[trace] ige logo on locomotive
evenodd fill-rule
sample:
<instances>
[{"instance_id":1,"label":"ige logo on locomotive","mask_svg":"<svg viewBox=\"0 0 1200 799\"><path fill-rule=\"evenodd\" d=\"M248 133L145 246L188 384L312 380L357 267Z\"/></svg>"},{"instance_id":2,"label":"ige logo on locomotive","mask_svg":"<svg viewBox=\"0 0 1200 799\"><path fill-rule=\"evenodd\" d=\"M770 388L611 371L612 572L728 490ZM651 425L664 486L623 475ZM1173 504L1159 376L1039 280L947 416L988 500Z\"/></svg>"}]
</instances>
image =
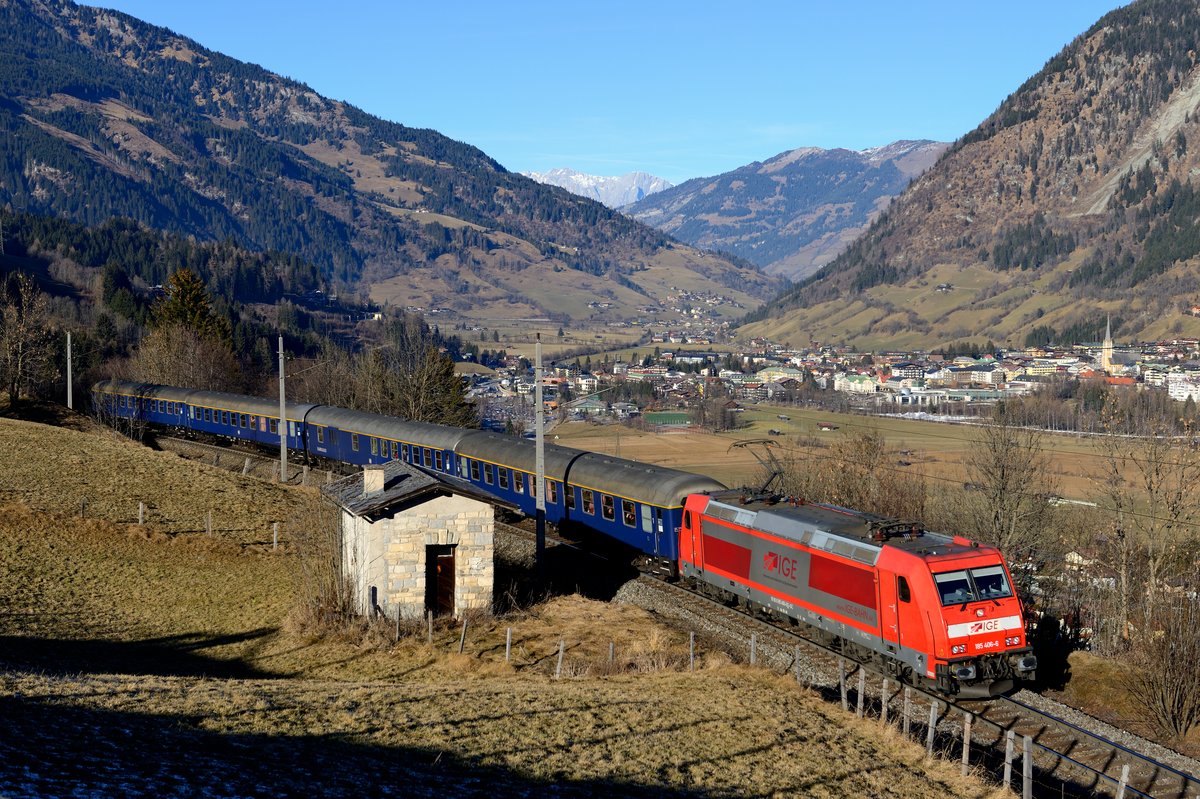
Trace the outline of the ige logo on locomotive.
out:
<instances>
[{"instance_id":1,"label":"ige logo on locomotive","mask_svg":"<svg viewBox=\"0 0 1200 799\"><path fill-rule=\"evenodd\" d=\"M969 629L970 634L975 634L983 632L993 632L1002 629L999 619L991 619L993 620L978 621L971 624Z\"/></svg>"},{"instance_id":2,"label":"ige logo on locomotive","mask_svg":"<svg viewBox=\"0 0 1200 799\"><path fill-rule=\"evenodd\" d=\"M794 581L797 575L798 561L790 557L782 556L775 552L767 551L763 557L763 568L768 574L777 575L789 580Z\"/></svg>"}]
</instances>

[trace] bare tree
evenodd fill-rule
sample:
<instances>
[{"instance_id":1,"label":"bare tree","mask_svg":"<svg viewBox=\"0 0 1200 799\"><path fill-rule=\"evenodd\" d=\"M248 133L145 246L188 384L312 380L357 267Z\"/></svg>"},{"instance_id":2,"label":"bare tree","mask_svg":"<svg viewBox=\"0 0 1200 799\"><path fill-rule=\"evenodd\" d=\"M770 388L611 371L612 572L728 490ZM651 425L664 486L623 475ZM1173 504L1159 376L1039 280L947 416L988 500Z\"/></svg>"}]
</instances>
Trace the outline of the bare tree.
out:
<instances>
[{"instance_id":1,"label":"bare tree","mask_svg":"<svg viewBox=\"0 0 1200 799\"><path fill-rule=\"evenodd\" d=\"M49 305L46 295L40 291L32 278L24 272L15 272L7 279L0 297L0 369L10 405L18 401L22 393L52 380L56 374L52 359L53 347L53 335L48 325Z\"/></svg>"},{"instance_id":2,"label":"bare tree","mask_svg":"<svg viewBox=\"0 0 1200 799\"><path fill-rule=\"evenodd\" d=\"M170 324L153 329L142 341L130 362L130 372L133 379L138 381L190 387L198 389L222 391L235 391L241 389L241 377L239 365L227 343L219 338L204 336L192 329L181 324Z\"/></svg>"},{"instance_id":3,"label":"bare tree","mask_svg":"<svg viewBox=\"0 0 1200 799\"><path fill-rule=\"evenodd\" d=\"M1151 616L1164 587L1171 578L1191 573L1190 561L1195 547L1192 531L1200 514L1200 495L1194 490L1200 477L1200 452L1192 444L1190 435L1175 437L1167 434L1161 421L1131 420L1116 413L1108 413L1105 418L1106 435L1099 442L1104 456L1094 479L1100 498L1114 513L1114 541L1119 594L1119 621L1121 635L1126 634L1131 607L1134 603L1132 569L1143 565L1146 574L1144 610Z\"/></svg>"},{"instance_id":4,"label":"bare tree","mask_svg":"<svg viewBox=\"0 0 1200 799\"><path fill-rule=\"evenodd\" d=\"M1026 554L1034 547L1044 545L1052 524L1053 510L1048 498L1057 488L1049 472L1049 457L1043 450L1043 432L1020 426L1004 404L996 406L990 421L979 426L975 444L964 459L968 481L975 489L964 504L964 521L978 538L995 545L1011 560Z\"/></svg>"},{"instance_id":5,"label":"bare tree","mask_svg":"<svg viewBox=\"0 0 1200 799\"><path fill-rule=\"evenodd\" d=\"M1200 659L1200 607L1194 599L1180 596L1158 603L1147 619L1148 624L1136 634L1130 658L1134 667L1130 692L1144 704L1151 723L1169 737L1181 740L1192 730L1200 726L1200 682L1195 675L1195 665Z\"/></svg>"}]
</instances>

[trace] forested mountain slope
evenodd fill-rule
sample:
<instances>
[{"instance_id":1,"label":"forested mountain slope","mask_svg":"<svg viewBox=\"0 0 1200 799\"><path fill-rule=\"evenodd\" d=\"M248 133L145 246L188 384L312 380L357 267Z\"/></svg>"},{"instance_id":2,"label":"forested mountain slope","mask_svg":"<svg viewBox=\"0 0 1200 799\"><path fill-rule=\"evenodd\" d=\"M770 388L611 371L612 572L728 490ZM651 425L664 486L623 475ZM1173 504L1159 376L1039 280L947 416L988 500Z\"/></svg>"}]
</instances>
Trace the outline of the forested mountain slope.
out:
<instances>
[{"instance_id":1,"label":"forested mountain slope","mask_svg":"<svg viewBox=\"0 0 1200 799\"><path fill-rule=\"evenodd\" d=\"M1069 330L1100 336L1109 312L1119 339L1200 335L1200 322L1187 313L1200 298L1199 194L1194 183L1200 171L1200 6L1180 0L1141 0L1105 16L1046 64L916 182L838 259L755 315L748 331L794 338L840 339L899 346L986 337L998 342L1054 339Z\"/></svg>"},{"instance_id":2,"label":"forested mountain slope","mask_svg":"<svg viewBox=\"0 0 1200 799\"><path fill-rule=\"evenodd\" d=\"M551 313L569 319L586 313L586 299L607 298L617 313L630 313L666 286L693 282L698 290L722 291L748 303L772 290L771 281L740 265L670 243L665 236L595 203L509 172L480 150L436 133L381 120L347 104L321 97L304 85L206 49L195 42L123 14L76 5L64 0L0 0L0 203L18 210L58 214L90 225L114 216L208 240L232 239L247 246L293 254L315 264L331 286L369 286L374 297L403 304L444 305L475 313L503 305L506 313Z\"/></svg>"}]
</instances>

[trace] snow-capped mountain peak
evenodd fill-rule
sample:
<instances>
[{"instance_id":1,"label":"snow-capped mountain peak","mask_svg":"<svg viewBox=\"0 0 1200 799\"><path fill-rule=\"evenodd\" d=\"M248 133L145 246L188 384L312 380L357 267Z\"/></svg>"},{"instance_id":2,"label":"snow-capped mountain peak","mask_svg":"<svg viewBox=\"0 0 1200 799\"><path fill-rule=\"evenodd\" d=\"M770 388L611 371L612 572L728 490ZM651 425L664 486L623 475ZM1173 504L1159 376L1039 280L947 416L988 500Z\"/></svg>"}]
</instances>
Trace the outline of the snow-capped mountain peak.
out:
<instances>
[{"instance_id":1,"label":"snow-capped mountain peak","mask_svg":"<svg viewBox=\"0 0 1200 799\"><path fill-rule=\"evenodd\" d=\"M632 172L617 176L600 176L583 173L567 168L555 168L544 172L523 172L522 174L538 182L558 186L576 194L598 201L609 207L616 208L638 201L649 195L674 186L666 180L643 172Z\"/></svg>"}]
</instances>

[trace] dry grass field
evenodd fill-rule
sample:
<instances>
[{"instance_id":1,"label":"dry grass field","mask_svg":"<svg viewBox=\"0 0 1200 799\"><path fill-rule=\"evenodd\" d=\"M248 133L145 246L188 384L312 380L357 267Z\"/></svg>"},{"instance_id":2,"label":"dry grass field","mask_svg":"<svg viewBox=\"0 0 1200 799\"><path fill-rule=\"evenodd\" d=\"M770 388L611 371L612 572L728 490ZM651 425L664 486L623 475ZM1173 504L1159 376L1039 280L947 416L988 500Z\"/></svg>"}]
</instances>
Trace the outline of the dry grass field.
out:
<instances>
[{"instance_id":1,"label":"dry grass field","mask_svg":"<svg viewBox=\"0 0 1200 799\"><path fill-rule=\"evenodd\" d=\"M307 563L295 520L312 518L313 493L223 471L144 448L104 431L82 432L0 419L0 639L0 796L257 796L299 795L684 796L1000 796L994 788L958 776L957 764L924 760L922 748L868 722L857 722L781 676L732 664L721 653L706 653L696 674L686 672L686 634L662 626L642 610L569 596L502 618L470 618L464 654L457 654L458 627L438 627L431 646L422 631L362 625L319 637L298 626L293 611L304 589ZM194 520L210 507L221 521L210 538ZM283 520L285 547L271 550L268 532L272 521ZM567 643L562 680L552 677L559 639ZM135 524L138 499L155 511L145 526ZM513 662L504 662L504 628L514 630ZM618 654L608 663L610 641Z\"/></svg>"},{"instance_id":2,"label":"dry grass field","mask_svg":"<svg viewBox=\"0 0 1200 799\"><path fill-rule=\"evenodd\" d=\"M740 416L743 428L718 434L694 430L640 431L630 427L579 422L555 426L556 443L703 473L732 486L756 484L764 472L749 449L731 447L736 442L771 437L778 445L774 452L781 461L791 458L799 462L826 457L826 445L857 433L873 431L882 436L897 458L886 467L960 487L967 480L963 460L977 440L977 430L972 425L835 413L810 408L760 405L750 406ZM1058 494L1073 499L1090 499L1094 493L1093 477L1099 473L1100 455L1092 438L1067 435L1050 435L1044 440ZM820 425L832 425L837 429L823 431ZM773 428L781 434L769 434Z\"/></svg>"}]
</instances>

